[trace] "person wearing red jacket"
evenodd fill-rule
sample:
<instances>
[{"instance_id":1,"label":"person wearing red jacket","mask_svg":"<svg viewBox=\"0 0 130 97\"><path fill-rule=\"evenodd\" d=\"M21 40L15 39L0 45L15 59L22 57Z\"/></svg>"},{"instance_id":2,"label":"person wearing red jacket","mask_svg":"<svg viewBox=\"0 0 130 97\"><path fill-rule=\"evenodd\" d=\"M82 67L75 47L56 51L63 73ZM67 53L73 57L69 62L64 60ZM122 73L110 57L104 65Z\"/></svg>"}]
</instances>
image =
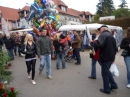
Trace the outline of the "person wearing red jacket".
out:
<instances>
[{"instance_id":1,"label":"person wearing red jacket","mask_svg":"<svg viewBox=\"0 0 130 97\"><path fill-rule=\"evenodd\" d=\"M99 59L99 55L100 51L99 48L94 47L94 50L95 54L91 56L92 60L91 65L92 65L91 72L91 76L87 77L91 79L96 79L96 61L97 63L97 60L100 65ZM100 29L98 28L96 32L96 39L95 37L94 41L98 41L97 40L100 34Z\"/></svg>"}]
</instances>

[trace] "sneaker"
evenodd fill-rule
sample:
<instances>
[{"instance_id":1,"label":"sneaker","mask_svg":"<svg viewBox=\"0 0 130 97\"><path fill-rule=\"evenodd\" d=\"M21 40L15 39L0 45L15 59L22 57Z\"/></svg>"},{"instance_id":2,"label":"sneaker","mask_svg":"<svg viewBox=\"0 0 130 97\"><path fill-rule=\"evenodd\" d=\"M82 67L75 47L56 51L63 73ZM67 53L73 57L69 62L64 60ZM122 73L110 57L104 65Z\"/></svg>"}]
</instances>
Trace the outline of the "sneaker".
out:
<instances>
[{"instance_id":1,"label":"sneaker","mask_svg":"<svg viewBox=\"0 0 130 97\"><path fill-rule=\"evenodd\" d=\"M36 83L33 79L31 82L34 86Z\"/></svg>"},{"instance_id":2,"label":"sneaker","mask_svg":"<svg viewBox=\"0 0 130 97\"><path fill-rule=\"evenodd\" d=\"M130 88L130 84L129 85L128 83L127 88Z\"/></svg>"},{"instance_id":3,"label":"sneaker","mask_svg":"<svg viewBox=\"0 0 130 97\"><path fill-rule=\"evenodd\" d=\"M28 78L31 78L30 74L29 76L28 74Z\"/></svg>"},{"instance_id":4,"label":"sneaker","mask_svg":"<svg viewBox=\"0 0 130 97\"><path fill-rule=\"evenodd\" d=\"M52 79L51 75L50 75L46 77L49 79Z\"/></svg>"},{"instance_id":5,"label":"sneaker","mask_svg":"<svg viewBox=\"0 0 130 97\"><path fill-rule=\"evenodd\" d=\"M41 76L42 75L42 71L39 71L39 75Z\"/></svg>"}]
</instances>

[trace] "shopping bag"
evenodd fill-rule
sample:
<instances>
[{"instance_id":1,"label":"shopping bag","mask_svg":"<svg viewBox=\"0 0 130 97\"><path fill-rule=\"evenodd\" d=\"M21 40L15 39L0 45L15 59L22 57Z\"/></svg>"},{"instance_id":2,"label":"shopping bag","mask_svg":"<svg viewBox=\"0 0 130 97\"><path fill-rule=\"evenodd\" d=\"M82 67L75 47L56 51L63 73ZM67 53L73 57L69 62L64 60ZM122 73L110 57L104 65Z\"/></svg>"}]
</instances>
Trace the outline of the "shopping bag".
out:
<instances>
[{"instance_id":1,"label":"shopping bag","mask_svg":"<svg viewBox=\"0 0 130 97\"><path fill-rule=\"evenodd\" d=\"M111 72L113 76L118 77L119 76L119 72L117 67L115 63L113 63L110 68L110 72Z\"/></svg>"}]
</instances>

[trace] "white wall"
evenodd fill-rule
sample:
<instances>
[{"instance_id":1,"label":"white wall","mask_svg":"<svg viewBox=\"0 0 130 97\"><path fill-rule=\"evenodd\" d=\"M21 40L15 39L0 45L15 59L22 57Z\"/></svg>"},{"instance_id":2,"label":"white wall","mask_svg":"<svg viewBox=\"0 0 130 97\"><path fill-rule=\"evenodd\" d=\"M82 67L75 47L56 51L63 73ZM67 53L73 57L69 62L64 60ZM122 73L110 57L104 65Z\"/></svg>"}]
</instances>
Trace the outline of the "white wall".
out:
<instances>
[{"instance_id":1,"label":"white wall","mask_svg":"<svg viewBox=\"0 0 130 97\"><path fill-rule=\"evenodd\" d=\"M62 25L68 25L72 23L72 21L75 25L82 24L82 23L78 17L71 16L69 15L65 15L60 13L59 16L60 14L60 21Z\"/></svg>"},{"instance_id":2,"label":"white wall","mask_svg":"<svg viewBox=\"0 0 130 97\"><path fill-rule=\"evenodd\" d=\"M9 33L9 30L13 30L12 29L14 26L15 25L11 22L13 21L9 21L5 20L2 16L1 22L2 20L1 24L2 22L2 30L5 34Z\"/></svg>"}]
</instances>

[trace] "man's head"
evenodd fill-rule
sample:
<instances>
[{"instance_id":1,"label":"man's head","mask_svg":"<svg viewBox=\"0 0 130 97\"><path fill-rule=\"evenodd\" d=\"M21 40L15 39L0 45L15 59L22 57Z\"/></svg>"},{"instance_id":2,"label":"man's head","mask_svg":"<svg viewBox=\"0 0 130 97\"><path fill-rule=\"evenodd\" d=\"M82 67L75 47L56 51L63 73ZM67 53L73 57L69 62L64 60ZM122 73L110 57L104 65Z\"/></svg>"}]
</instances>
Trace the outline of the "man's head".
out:
<instances>
[{"instance_id":1,"label":"man's head","mask_svg":"<svg viewBox=\"0 0 130 97\"><path fill-rule=\"evenodd\" d=\"M105 25L103 25L99 28L101 33L106 30L108 30L108 27Z\"/></svg>"},{"instance_id":2,"label":"man's head","mask_svg":"<svg viewBox=\"0 0 130 97\"><path fill-rule=\"evenodd\" d=\"M10 34L6 34L6 38L9 39L10 39Z\"/></svg>"},{"instance_id":3,"label":"man's head","mask_svg":"<svg viewBox=\"0 0 130 97\"><path fill-rule=\"evenodd\" d=\"M100 28L97 29L95 34L98 35L100 35Z\"/></svg>"},{"instance_id":4,"label":"man's head","mask_svg":"<svg viewBox=\"0 0 130 97\"><path fill-rule=\"evenodd\" d=\"M25 32L23 32L23 36L26 36L27 33Z\"/></svg>"},{"instance_id":5,"label":"man's head","mask_svg":"<svg viewBox=\"0 0 130 97\"><path fill-rule=\"evenodd\" d=\"M70 35L71 32L69 30L67 34Z\"/></svg>"},{"instance_id":6,"label":"man's head","mask_svg":"<svg viewBox=\"0 0 130 97\"><path fill-rule=\"evenodd\" d=\"M42 37L43 36L46 36L47 32L46 28L45 30L44 28L41 32Z\"/></svg>"},{"instance_id":7,"label":"man's head","mask_svg":"<svg viewBox=\"0 0 130 97\"><path fill-rule=\"evenodd\" d=\"M78 34L76 30L73 31L74 35L77 35Z\"/></svg>"}]
</instances>

